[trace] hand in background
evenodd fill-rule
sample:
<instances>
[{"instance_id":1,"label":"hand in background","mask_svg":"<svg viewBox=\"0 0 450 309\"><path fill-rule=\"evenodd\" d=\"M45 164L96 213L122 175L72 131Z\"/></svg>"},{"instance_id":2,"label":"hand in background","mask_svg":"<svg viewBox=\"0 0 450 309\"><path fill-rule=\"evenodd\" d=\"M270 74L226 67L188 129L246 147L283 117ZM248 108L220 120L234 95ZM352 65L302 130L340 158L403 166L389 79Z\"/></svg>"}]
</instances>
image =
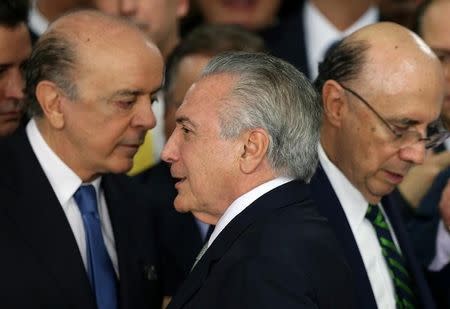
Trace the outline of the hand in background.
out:
<instances>
[{"instance_id":1,"label":"hand in background","mask_svg":"<svg viewBox=\"0 0 450 309\"><path fill-rule=\"evenodd\" d=\"M450 151L446 151L436 154L430 151L427 155L425 162L421 165L416 166L411 169L401 183L398 188L404 198L414 209L418 207L419 203L430 188L435 178L441 171L450 166Z\"/></svg>"}]
</instances>

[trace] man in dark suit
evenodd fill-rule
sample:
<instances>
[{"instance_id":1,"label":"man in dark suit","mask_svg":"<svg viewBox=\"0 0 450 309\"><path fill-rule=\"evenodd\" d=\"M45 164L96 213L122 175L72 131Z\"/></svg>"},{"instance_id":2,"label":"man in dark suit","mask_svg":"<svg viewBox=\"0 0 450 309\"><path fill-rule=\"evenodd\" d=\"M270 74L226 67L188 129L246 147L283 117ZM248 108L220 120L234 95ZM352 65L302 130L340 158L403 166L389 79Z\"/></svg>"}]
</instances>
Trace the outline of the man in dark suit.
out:
<instances>
[{"instance_id":1,"label":"man in dark suit","mask_svg":"<svg viewBox=\"0 0 450 309\"><path fill-rule=\"evenodd\" d=\"M28 6L26 0L21 0L15 1L9 0L0 2L0 101L0 138L10 135L20 126L23 121L24 101L22 68L31 51L30 37L26 27Z\"/></svg>"},{"instance_id":2,"label":"man in dark suit","mask_svg":"<svg viewBox=\"0 0 450 309\"><path fill-rule=\"evenodd\" d=\"M212 235L198 256L190 274L176 294L168 308L309 308L353 308L348 267L325 220L318 215L306 184L317 166L317 144L320 119L320 108L317 94L306 78L291 65L279 59L264 54L235 52L213 58L202 73L202 77L190 88L176 114L177 124L162 153L163 160L170 163L172 176L177 179L175 186L178 192L174 204L178 211L191 211L199 220L216 225Z\"/></svg>"},{"instance_id":3,"label":"man in dark suit","mask_svg":"<svg viewBox=\"0 0 450 309\"><path fill-rule=\"evenodd\" d=\"M391 193L412 166L423 162L426 148L437 146L448 133L439 133L433 136L427 136L427 129L435 124L441 109L443 90L443 74L438 60L429 48L414 34L401 26L391 23L379 23L359 30L339 43L329 53L319 68L319 76L315 83L316 87L321 90L324 112L319 150L320 167L311 181L313 196L319 206L319 211L329 219L352 267L358 308L432 308L433 301L402 222L400 211L386 196Z\"/></svg>"},{"instance_id":4,"label":"man in dark suit","mask_svg":"<svg viewBox=\"0 0 450 309\"><path fill-rule=\"evenodd\" d=\"M132 159L142 141L146 131L156 124L151 108L151 103L162 82L163 61L159 50L133 24L93 11L81 11L63 17L54 22L36 44L26 69L26 94L32 118L24 130L3 141L0 147L0 161L2 165L0 180L0 235L3 248L0 258L2 281L0 289L0 306L7 308L160 308L162 295L158 276L159 268L151 222L133 189L128 187L130 179L111 174L125 172L132 167Z\"/></svg>"},{"instance_id":5,"label":"man in dark suit","mask_svg":"<svg viewBox=\"0 0 450 309\"><path fill-rule=\"evenodd\" d=\"M196 219L191 213L179 213L174 209L173 204L176 194L175 186L176 180L170 176L170 165L166 162L162 161L151 168L137 175L136 179L152 192L152 199L156 201L153 206L158 206L158 218L157 223L161 238L162 261L165 265L163 282L165 295L172 296L189 273L196 256L209 236L213 227ZM259 52L265 51L262 39L253 34L238 27L227 25L203 25L195 29L181 41L170 56L167 62L164 89L164 128L165 136L169 137L175 128L175 112L182 102L187 91L194 81L198 79L203 69L213 56L225 51L235 50Z\"/></svg>"}]
</instances>

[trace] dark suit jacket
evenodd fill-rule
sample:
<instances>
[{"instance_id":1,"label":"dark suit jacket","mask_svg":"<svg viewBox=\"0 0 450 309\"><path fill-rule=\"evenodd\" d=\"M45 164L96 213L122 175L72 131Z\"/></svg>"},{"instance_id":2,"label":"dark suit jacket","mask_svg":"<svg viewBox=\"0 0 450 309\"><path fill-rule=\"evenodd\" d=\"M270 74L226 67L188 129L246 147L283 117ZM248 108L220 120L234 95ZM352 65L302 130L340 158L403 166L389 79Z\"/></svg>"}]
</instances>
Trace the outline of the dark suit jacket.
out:
<instances>
[{"instance_id":1,"label":"dark suit jacket","mask_svg":"<svg viewBox=\"0 0 450 309\"><path fill-rule=\"evenodd\" d=\"M450 168L447 168L438 175L429 190L420 203L418 208L412 217L408 217L408 231L412 239L418 256L425 269L427 269L435 255L436 251L436 240L439 223L441 219L438 205L441 198L441 194L450 178ZM450 263L439 272L427 271L427 276L434 295L438 303L440 308L450 308Z\"/></svg>"},{"instance_id":2,"label":"dark suit jacket","mask_svg":"<svg viewBox=\"0 0 450 309\"><path fill-rule=\"evenodd\" d=\"M313 198L319 207L319 212L328 219L344 251L347 261L350 263L353 274L354 289L356 293L357 308L365 308L363 309L377 308L376 302L364 264L355 239L342 207L323 169L320 165L311 181L312 193ZM417 287L417 295L421 304L420 308L434 308L434 303L420 266L414 254L413 248L409 240L401 217L400 210L395 207L388 198L382 200L385 211L396 235L399 245L407 263L407 265Z\"/></svg>"},{"instance_id":3,"label":"dark suit jacket","mask_svg":"<svg viewBox=\"0 0 450 309\"><path fill-rule=\"evenodd\" d=\"M149 206L152 212L157 213L157 226L159 242L161 246L161 252L163 267L163 273L164 295L173 296L181 284L189 273L197 255L203 246L203 240L194 216L190 213L179 213L174 209L173 202L177 194L175 187L175 180L171 177L170 170L170 165L162 161L151 168L135 176L135 179L143 185L148 192L153 202Z\"/></svg>"},{"instance_id":4,"label":"dark suit jacket","mask_svg":"<svg viewBox=\"0 0 450 309\"><path fill-rule=\"evenodd\" d=\"M63 210L30 145L24 130L19 130L15 135L0 142L0 163L1 167L0 180L0 242L1 246L0 263L0 308L67 308L96 309L95 301L75 238ZM160 308L161 300L160 282L157 278L159 267L156 257L154 235L149 219L144 213L132 188L127 188L128 178L115 175L104 175L102 182L115 238L119 270L119 300L120 308Z\"/></svg>"},{"instance_id":5,"label":"dark suit jacket","mask_svg":"<svg viewBox=\"0 0 450 309\"><path fill-rule=\"evenodd\" d=\"M259 33L263 38L267 48L271 54L284 60L295 66L296 68L310 78L310 74L307 61L306 44L304 35L303 10L305 0L295 0L296 4L295 6L291 6L290 11L281 16L278 23L274 26L264 30Z\"/></svg>"},{"instance_id":6,"label":"dark suit jacket","mask_svg":"<svg viewBox=\"0 0 450 309\"><path fill-rule=\"evenodd\" d=\"M225 308L235 309L244 308L353 308L350 272L337 243L325 219L319 216L310 196L308 187L300 181L292 181L263 195L232 220L218 236L195 267L169 305L168 309L187 308L197 309L210 308L218 309Z\"/></svg>"}]
</instances>

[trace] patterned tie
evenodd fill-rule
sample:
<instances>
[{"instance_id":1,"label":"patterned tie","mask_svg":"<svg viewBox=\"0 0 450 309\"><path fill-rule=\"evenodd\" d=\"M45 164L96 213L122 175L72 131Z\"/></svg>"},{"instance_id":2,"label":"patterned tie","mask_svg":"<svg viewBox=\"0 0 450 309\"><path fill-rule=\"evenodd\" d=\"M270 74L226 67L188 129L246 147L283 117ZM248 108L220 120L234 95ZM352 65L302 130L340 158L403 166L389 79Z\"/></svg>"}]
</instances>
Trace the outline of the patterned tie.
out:
<instances>
[{"instance_id":1,"label":"patterned tie","mask_svg":"<svg viewBox=\"0 0 450 309\"><path fill-rule=\"evenodd\" d=\"M191 269L191 273L192 271L200 260L207 250L208 248L208 242L207 240L201 250L197 256L193 265Z\"/></svg>"},{"instance_id":2,"label":"patterned tie","mask_svg":"<svg viewBox=\"0 0 450 309\"><path fill-rule=\"evenodd\" d=\"M404 258L397 248L393 240L387 223L382 212L378 206L379 205L369 205L368 210L367 209L366 217L372 224L376 232L382 251L384 257L388 266L390 275L393 281L395 287L397 308L417 308L416 303L417 304L413 290L413 282L408 272Z\"/></svg>"},{"instance_id":3,"label":"patterned tie","mask_svg":"<svg viewBox=\"0 0 450 309\"><path fill-rule=\"evenodd\" d=\"M103 240L101 229L101 225L97 208L96 192L94 186L90 185L81 186L73 196L76 201L80 210L85 228L86 240L86 246L88 266L88 275L90 282L95 294L98 309L114 309L118 308L117 299L117 281L114 269Z\"/></svg>"}]
</instances>

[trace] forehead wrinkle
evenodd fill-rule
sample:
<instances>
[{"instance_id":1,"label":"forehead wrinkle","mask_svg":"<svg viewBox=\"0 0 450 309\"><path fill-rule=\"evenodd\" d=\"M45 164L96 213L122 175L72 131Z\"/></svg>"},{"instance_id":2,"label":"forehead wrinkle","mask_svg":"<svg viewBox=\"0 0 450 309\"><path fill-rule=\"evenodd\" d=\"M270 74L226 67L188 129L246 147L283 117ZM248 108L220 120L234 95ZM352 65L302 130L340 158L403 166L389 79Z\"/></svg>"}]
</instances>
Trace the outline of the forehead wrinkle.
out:
<instances>
[{"instance_id":1,"label":"forehead wrinkle","mask_svg":"<svg viewBox=\"0 0 450 309\"><path fill-rule=\"evenodd\" d=\"M181 125L186 124L186 123L196 128L198 127L196 123L192 121L189 117L185 116L179 116L177 117L176 118L176 123L180 124Z\"/></svg>"}]
</instances>

